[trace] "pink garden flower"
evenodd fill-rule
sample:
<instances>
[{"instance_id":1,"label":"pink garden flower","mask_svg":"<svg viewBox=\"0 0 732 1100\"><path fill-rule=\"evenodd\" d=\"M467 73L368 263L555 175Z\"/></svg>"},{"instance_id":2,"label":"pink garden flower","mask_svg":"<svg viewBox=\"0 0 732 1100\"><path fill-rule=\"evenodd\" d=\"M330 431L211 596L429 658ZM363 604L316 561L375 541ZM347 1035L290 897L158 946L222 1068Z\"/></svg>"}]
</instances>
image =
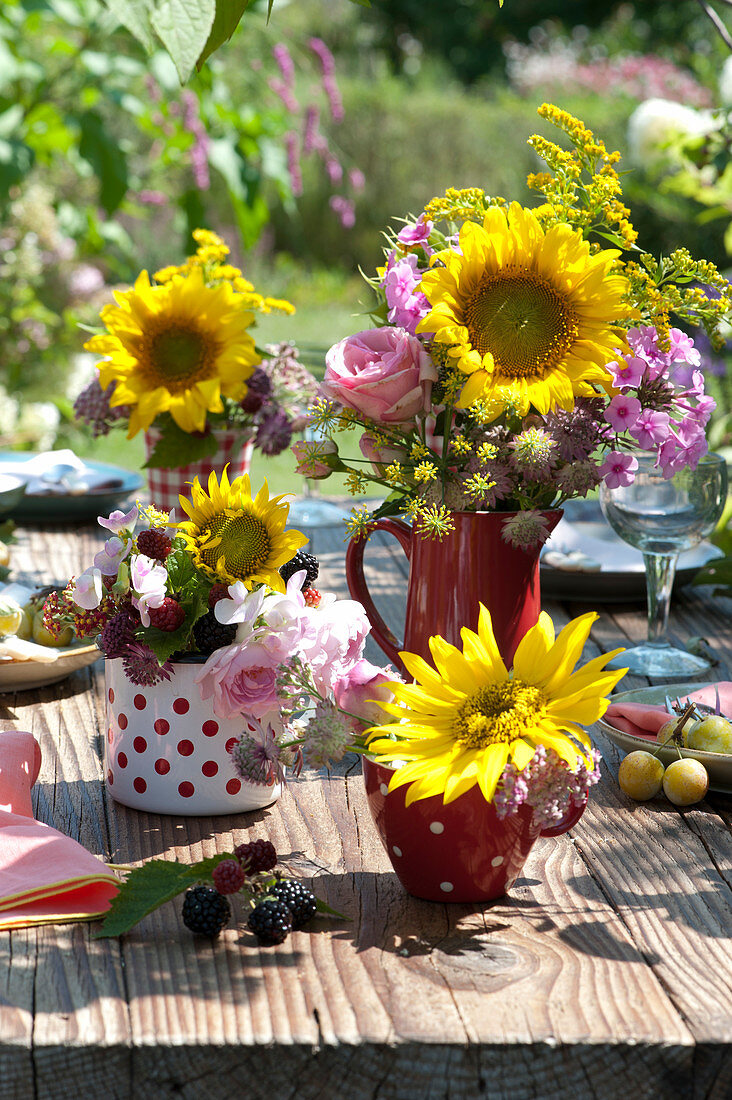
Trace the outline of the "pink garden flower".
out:
<instances>
[{"instance_id":1,"label":"pink garden flower","mask_svg":"<svg viewBox=\"0 0 732 1100\"><path fill-rule=\"evenodd\" d=\"M644 359L634 356L629 356L625 358L621 358L618 362L614 362L607 365L608 370L612 376L616 387L634 387L638 386L646 370L647 365Z\"/></svg>"},{"instance_id":2,"label":"pink garden flower","mask_svg":"<svg viewBox=\"0 0 732 1100\"><path fill-rule=\"evenodd\" d=\"M633 483L638 465L637 459L629 454L612 450L600 467L600 471L609 489L628 486Z\"/></svg>"},{"instance_id":3,"label":"pink garden flower","mask_svg":"<svg viewBox=\"0 0 732 1100\"><path fill-rule=\"evenodd\" d=\"M637 421L642 409L641 402L636 398L625 394L621 394L614 397L605 410L605 419L613 428L617 432L622 432L631 429Z\"/></svg>"},{"instance_id":4,"label":"pink garden flower","mask_svg":"<svg viewBox=\"0 0 732 1100\"><path fill-rule=\"evenodd\" d=\"M98 521L99 525L116 535L126 531L131 532L133 531L139 515L139 511L137 507L133 506L126 514L119 510L115 510L107 517L98 517Z\"/></svg>"},{"instance_id":5,"label":"pink garden flower","mask_svg":"<svg viewBox=\"0 0 732 1100\"><path fill-rule=\"evenodd\" d=\"M212 699L214 712L220 717L235 718L249 715L261 721L275 722L279 716L280 704L276 688L276 669L282 658L279 654L274 661L267 649L255 641L245 645L233 645L215 650L206 661L196 679L202 699Z\"/></svg>"},{"instance_id":6,"label":"pink garden flower","mask_svg":"<svg viewBox=\"0 0 732 1100\"><path fill-rule=\"evenodd\" d=\"M362 733L366 727L379 724L388 721L388 717L379 704L393 701L392 683L401 679L390 667L380 668L361 658L334 684L334 695L337 706L352 715L359 715L362 719L361 723L355 722L353 727L354 733Z\"/></svg>"},{"instance_id":7,"label":"pink garden flower","mask_svg":"<svg viewBox=\"0 0 732 1100\"><path fill-rule=\"evenodd\" d=\"M328 460L333 456L337 457L338 452L336 444L330 440L317 440L315 441L297 441L291 445L291 449L297 461L296 473L307 478L318 480L328 478L334 470Z\"/></svg>"},{"instance_id":8,"label":"pink garden flower","mask_svg":"<svg viewBox=\"0 0 732 1100\"><path fill-rule=\"evenodd\" d=\"M432 385L438 376L436 368L420 341L403 329L384 327L360 332L341 341L330 349L326 356L326 370L321 389L325 396L376 422L400 424L407 422L420 412L426 412L429 408Z\"/></svg>"},{"instance_id":9,"label":"pink garden flower","mask_svg":"<svg viewBox=\"0 0 732 1100\"><path fill-rule=\"evenodd\" d=\"M325 596L317 609L309 609L312 630L304 637L299 650L301 658L311 668L315 685L319 691L326 692L332 689L336 682L348 673L351 667L361 658L366 639L370 631L370 625L363 607L360 603L350 600L340 600Z\"/></svg>"},{"instance_id":10,"label":"pink garden flower","mask_svg":"<svg viewBox=\"0 0 732 1100\"><path fill-rule=\"evenodd\" d=\"M72 594L74 602L80 607L86 610L92 610L97 608L101 602L103 592L102 573L97 566L86 570L76 578Z\"/></svg>"},{"instance_id":11,"label":"pink garden flower","mask_svg":"<svg viewBox=\"0 0 732 1100\"><path fill-rule=\"evenodd\" d=\"M106 540L104 547L94 558L94 565L106 576L117 576L120 565L131 552L133 545L132 540L123 540L116 535Z\"/></svg>"},{"instance_id":12,"label":"pink garden flower","mask_svg":"<svg viewBox=\"0 0 732 1100\"><path fill-rule=\"evenodd\" d=\"M431 255L433 250L428 244L430 235L433 227L433 223L425 218L425 214L421 214L416 223L405 225L403 229L397 234L397 240L407 248L417 247L421 247L427 255Z\"/></svg>"},{"instance_id":13,"label":"pink garden flower","mask_svg":"<svg viewBox=\"0 0 732 1100\"><path fill-rule=\"evenodd\" d=\"M150 626L149 607L156 608L161 606L166 595L167 570L166 566L144 555L140 554L131 559L131 572L130 583L133 591L132 598L132 604L139 611L142 625L146 627Z\"/></svg>"},{"instance_id":14,"label":"pink garden flower","mask_svg":"<svg viewBox=\"0 0 732 1100\"><path fill-rule=\"evenodd\" d=\"M670 417L666 412L643 409L630 429L630 433L643 450L651 450L665 441L668 437L670 430Z\"/></svg>"}]
</instances>

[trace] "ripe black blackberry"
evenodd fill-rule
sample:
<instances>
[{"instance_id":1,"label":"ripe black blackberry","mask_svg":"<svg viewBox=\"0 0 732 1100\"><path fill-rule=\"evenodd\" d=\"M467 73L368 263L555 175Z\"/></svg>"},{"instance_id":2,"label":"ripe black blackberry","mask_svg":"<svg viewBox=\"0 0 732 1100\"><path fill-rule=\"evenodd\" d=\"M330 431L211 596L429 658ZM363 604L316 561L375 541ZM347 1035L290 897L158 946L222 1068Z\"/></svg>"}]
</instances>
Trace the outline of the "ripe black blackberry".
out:
<instances>
[{"instance_id":1,"label":"ripe black blackberry","mask_svg":"<svg viewBox=\"0 0 732 1100\"><path fill-rule=\"evenodd\" d=\"M215 616L214 610L210 610L197 620L193 628L193 634L197 649L203 654L207 656L219 648L232 644L236 634L236 624L225 624L219 623Z\"/></svg>"},{"instance_id":2,"label":"ripe black blackberry","mask_svg":"<svg viewBox=\"0 0 732 1100\"><path fill-rule=\"evenodd\" d=\"M306 576L302 585L303 590L313 585L317 579L319 574L319 563L317 558L313 555L298 551L293 558L280 567L279 571L286 583L293 574L299 570L306 569Z\"/></svg>"},{"instance_id":3,"label":"ripe black blackberry","mask_svg":"<svg viewBox=\"0 0 732 1100\"><path fill-rule=\"evenodd\" d=\"M215 938L228 923L231 918L231 908L226 898L213 889L207 886L199 885L188 890L185 895L182 910L183 921L187 928L195 934Z\"/></svg>"},{"instance_id":4,"label":"ripe black blackberry","mask_svg":"<svg viewBox=\"0 0 732 1100\"><path fill-rule=\"evenodd\" d=\"M164 562L172 549L172 541L159 527L141 531L136 540L139 553L156 560Z\"/></svg>"},{"instance_id":5,"label":"ripe black blackberry","mask_svg":"<svg viewBox=\"0 0 732 1100\"><path fill-rule=\"evenodd\" d=\"M248 926L262 945L269 946L283 943L293 928L293 920L291 911L288 906L279 900L267 899L257 904L250 914L248 921Z\"/></svg>"},{"instance_id":6,"label":"ripe black blackberry","mask_svg":"<svg viewBox=\"0 0 732 1100\"><path fill-rule=\"evenodd\" d=\"M295 930L302 928L317 912L317 906L316 899L313 893L299 881L291 879L279 879L269 892L288 907L292 914L292 925Z\"/></svg>"},{"instance_id":7,"label":"ripe black blackberry","mask_svg":"<svg viewBox=\"0 0 732 1100\"><path fill-rule=\"evenodd\" d=\"M235 854L249 874L268 871L274 868L277 862L277 855L274 845L270 841L262 839L257 840L239 845L235 849Z\"/></svg>"}]
</instances>

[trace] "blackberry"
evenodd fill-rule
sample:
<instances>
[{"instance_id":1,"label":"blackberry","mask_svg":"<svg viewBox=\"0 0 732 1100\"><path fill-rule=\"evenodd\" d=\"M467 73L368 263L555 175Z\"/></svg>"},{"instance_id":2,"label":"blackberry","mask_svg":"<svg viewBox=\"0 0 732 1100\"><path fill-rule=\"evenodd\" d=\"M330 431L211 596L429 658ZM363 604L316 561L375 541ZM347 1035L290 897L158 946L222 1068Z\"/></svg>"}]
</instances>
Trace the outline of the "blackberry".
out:
<instances>
[{"instance_id":1,"label":"blackberry","mask_svg":"<svg viewBox=\"0 0 732 1100\"><path fill-rule=\"evenodd\" d=\"M224 895L236 893L246 881L246 873L239 861L234 859L228 859L220 862L213 868L212 875L214 886L218 893Z\"/></svg>"},{"instance_id":2,"label":"blackberry","mask_svg":"<svg viewBox=\"0 0 732 1100\"><path fill-rule=\"evenodd\" d=\"M231 918L231 908L228 901L214 889L207 886L200 885L187 890L182 909L183 922L189 930L195 934L215 938L228 923Z\"/></svg>"},{"instance_id":3,"label":"blackberry","mask_svg":"<svg viewBox=\"0 0 732 1100\"><path fill-rule=\"evenodd\" d=\"M251 913L248 920L248 926L262 945L271 946L283 943L293 928L293 919L289 907L279 900L269 899L258 903Z\"/></svg>"},{"instance_id":4,"label":"blackberry","mask_svg":"<svg viewBox=\"0 0 732 1100\"><path fill-rule=\"evenodd\" d=\"M317 912L316 898L312 892L299 881L291 879L279 879L269 892L288 907L292 914L292 927L296 930L304 926Z\"/></svg>"},{"instance_id":5,"label":"blackberry","mask_svg":"<svg viewBox=\"0 0 732 1100\"><path fill-rule=\"evenodd\" d=\"M148 612L151 626L166 632L173 632L181 626L185 619L185 611L177 601L171 597L165 597L160 607L149 607Z\"/></svg>"},{"instance_id":6,"label":"blackberry","mask_svg":"<svg viewBox=\"0 0 732 1100\"><path fill-rule=\"evenodd\" d=\"M303 590L312 586L317 579L319 574L319 564L317 558L313 555L298 551L292 559L279 568L280 576L287 582L293 574L299 570L306 569L306 576L302 585Z\"/></svg>"},{"instance_id":7,"label":"blackberry","mask_svg":"<svg viewBox=\"0 0 732 1100\"><path fill-rule=\"evenodd\" d=\"M236 624L220 624L216 618L213 610L209 610L206 614L197 620L193 628L193 634L197 649L204 655L208 656L217 649L232 644L235 638L237 628Z\"/></svg>"},{"instance_id":8,"label":"blackberry","mask_svg":"<svg viewBox=\"0 0 732 1100\"><path fill-rule=\"evenodd\" d=\"M160 528L153 528L140 532L136 540L139 553L156 560L164 562L172 549L172 541Z\"/></svg>"},{"instance_id":9,"label":"blackberry","mask_svg":"<svg viewBox=\"0 0 732 1100\"><path fill-rule=\"evenodd\" d=\"M267 840L260 839L240 845L235 848L235 854L244 867L248 874L267 871L273 869L277 862L277 854L273 844Z\"/></svg>"}]
</instances>

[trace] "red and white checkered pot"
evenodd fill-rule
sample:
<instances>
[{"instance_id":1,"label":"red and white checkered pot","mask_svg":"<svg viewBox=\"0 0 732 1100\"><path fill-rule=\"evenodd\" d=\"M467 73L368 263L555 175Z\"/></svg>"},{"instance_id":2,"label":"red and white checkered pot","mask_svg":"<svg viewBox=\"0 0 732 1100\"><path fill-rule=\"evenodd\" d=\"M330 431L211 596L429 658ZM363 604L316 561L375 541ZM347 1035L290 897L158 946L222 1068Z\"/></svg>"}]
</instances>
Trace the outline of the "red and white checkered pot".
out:
<instances>
[{"instance_id":1,"label":"red and white checkered pot","mask_svg":"<svg viewBox=\"0 0 732 1100\"><path fill-rule=\"evenodd\" d=\"M247 728L246 719L226 720L214 715L210 700L202 701L195 678L201 668L200 664L174 663L173 677L150 688L133 685L125 676L122 659L107 659L105 663L106 705L105 769L108 790L114 800L138 810L183 816L239 813L262 808L274 802L282 792L282 785L254 784L241 779L234 768L229 748Z\"/></svg>"},{"instance_id":2,"label":"red and white checkered pot","mask_svg":"<svg viewBox=\"0 0 732 1100\"><path fill-rule=\"evenodd\" d=\"M236 477L249 472L253 448L252 440L243 438L241 430L219 429L213 433L218 443L218 449L215 455L187 465L169 469L156 467L147 469L148 482L151 502L162 511L169 511L174 508L180 510L179 495L189 496L191 483L197 476L202 486L206 486L210 473L214 471L220 476L225 466L229 465L228 477L230 481ZM145 433L146 460L150 457L160 436L158 429L150 428Z\"/></svg>"}]
</instances>

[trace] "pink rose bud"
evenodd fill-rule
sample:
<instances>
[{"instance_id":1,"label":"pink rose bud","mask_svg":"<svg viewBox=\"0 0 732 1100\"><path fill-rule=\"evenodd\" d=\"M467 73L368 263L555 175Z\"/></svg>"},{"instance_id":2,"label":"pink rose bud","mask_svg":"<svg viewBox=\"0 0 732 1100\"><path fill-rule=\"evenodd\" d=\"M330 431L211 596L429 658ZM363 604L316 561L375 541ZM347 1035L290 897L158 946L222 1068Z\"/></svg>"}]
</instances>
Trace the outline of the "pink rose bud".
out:
<instances>
[{"instance_id":1,"label":"pink rose bud","mask_svg":"<svg viewBox=\"0 0 732 1100\"><path fill-rule=\"evenodd\" d=\"M354 726L354 732L361 732L369 726L382 724L389 721L390 717L379 704L392 702L394 694L390 685L402 679L389 666L380 669L361 657L334 685L334 694L337 706L351 715L357 715L361 717L363 724L356 722Z\"/></svg>"},{"instance_id":2,"label":"pink rose bud","mask_svg":"<svg viewBox=\"0 0 732 1100\"><path fill-rule=\"evenodd\" d=\"M307 478L316 480L329 478L334 469L341 465L336 444L330 440L320 440L316 441L297 441L291 445L291 449L295 456L298 464L295 472Z\"/></svg>"},{"instance_id":3,"label":"pink rose bud","mask_svg":"<svg viewBox=\"0 0 732 1100\"><path fill-rule=\"evenodd\" d=\"M384 327L360 332L341 341L330 349L326 356L326 370L321 392L327 397L354 411L361 416L378 423L403 424L429 409L432 385L438 378L437 369L420 341L402 328Z\"/></svg>"},{"instance_id":4,"label":"pink rose bud","mask_svg":"<svg viewBox=\"0 0 732 1100\"><path fill-rule=\"evenodd\" d=\"M360 437L359 444L363 457L370 461L377 476L383 476L385 467L391 463L396 461L401 463L408 457L407 449L385 445L377 443L376 437L372 433L366 432Z\"/></svg>"}]
</instances>

